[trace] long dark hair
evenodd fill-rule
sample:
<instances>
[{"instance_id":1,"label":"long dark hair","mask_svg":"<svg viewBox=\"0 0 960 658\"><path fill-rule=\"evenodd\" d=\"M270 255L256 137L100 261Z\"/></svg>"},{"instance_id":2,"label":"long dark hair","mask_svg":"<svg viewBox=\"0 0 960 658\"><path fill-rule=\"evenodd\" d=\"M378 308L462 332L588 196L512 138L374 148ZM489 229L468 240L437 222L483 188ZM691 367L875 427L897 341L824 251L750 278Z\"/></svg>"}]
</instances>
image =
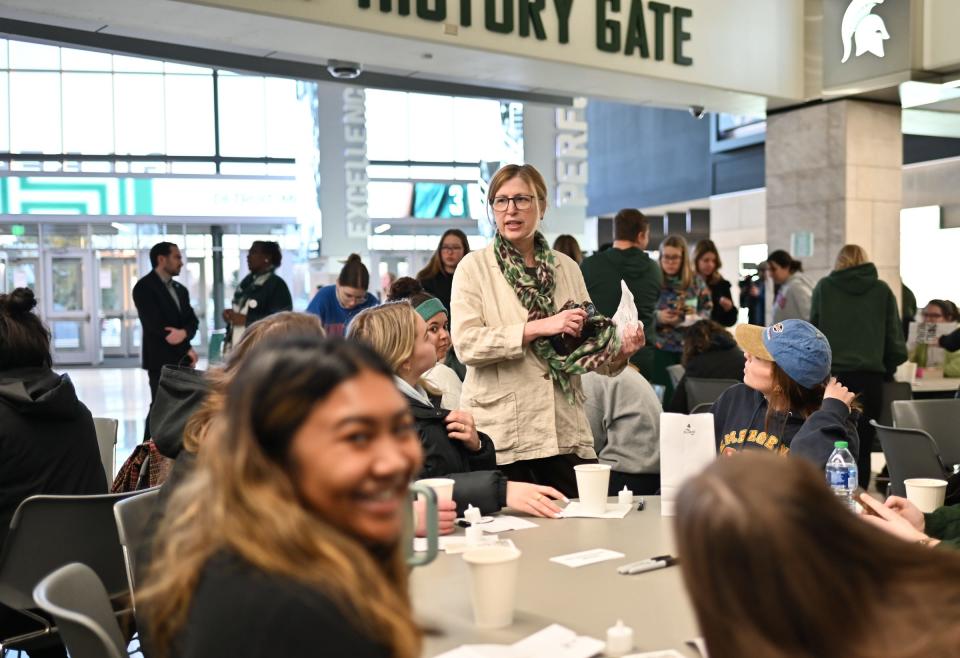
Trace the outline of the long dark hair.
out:
<instances>
[{"instance_id":1,"label":"long dark hair","mask_svg":"<svg viewBox=\"0 0 960 658\"><path fill-rule=\"evenodd\" d=\"M443 242L448 236L452 235L458 238L463 246L464 256L470 252L469 242L467 236L462 230L454 228L455 229L449 229L443 233L439 241L436 249L426 266L417 273L416 278L420 280L430 279L438 275L443 269L442 265L441 254Z\"/></svg>"},{"instance_id":2,"label":"long dark hair","mask_svg":"<svg viewBox=\"0 0 960 658\"><path fill-rule=\"evenodd\" d=\"M32 289L20 287L7 294L0 294L0 370L28 367L52 367L52 358L50 350L50 332L37 315L31 311L38 305Z\"/></svg>"},{"instance_id":3,"label":"long dark hair","mask_svg":"<svg viewBox=\"0 0 960 658\"><path fill-rule=\"evenodd\" d=\"M823 473L802 459L787 459L761 451L751 451L715 462L683 487L677 498L676 539L683 577L710 655L717 658L864 658L875 656L898 658L957 657L960 649L960 554L909 544L870 526L849 512L825 485Z\"/></svg>"},{"instance_id":4,"label":"long dark hair","mask_svg":"<svg viewBox=\"0 0 960 658\"><path fill-rule=\"evenodd\" d=\"M792 274L796 272L802 272L803 269L801 261L795 260L786 250L775 250L774 252L770 253L767 259L768 262L772 262L782 268L786 269Z\"/></svg>"},{"instance_id":5,"label":"long dark hair","mask_svg":"<svg viewBox=\"0 0 960 658\"><path fill-rule=\"evenodd\" d=\"M694 272L699 274L698 267L698 263L701 258L708 254L713 254L716 258L716 266L713 272L705 281L708 284L714 284L722 280L720 273L722 262L717 248L712 240L706 239L700 241L695 245L692 265Z\"/></svg>"},{"instance_id":6,"label":"long dark hair","mask_svg":"<svg viewBox=\"0 0 960 658\"><path fill-rule=\"evenodd\" d=\"M726 328L714 321L707 319L696 322L685 330L683 341L682 365L686 366L692 358L700 354L710 351L714 344L714 336L730 335Z\"/></svg>"},{"instance_id":7,"label":"long dark hair","mask_svg":"<svg viewBox=\"0 0 960 658\"><path fill-rule=\"evenodd\" d=\"M414 658L420 654L421 635L412 615L407 589L408 575L401 542L379 549L378 558L357 539L336 528L303 504L291 475L288 450L294 435L318 404L343 383L366 371L393 380L389 367L370 349L355 342L299 336L277 341L264 341L252 350L229 385L226 407L201 451L199 463L191 478L175 491L159 535L160 541L141 600L155 645L164 651L183 629L202 572L209 559L221 551L230 551L261 571L283 577L322 590L363 633L388 648L394 658Z\"/></svg>"},{"instance_id":8,"label":"long dark hair","mask_svg":"<svg viewBox=\"0 0 960 658\"><path fill-rule=\"evenodd\" d=\"M348 257L338 277L337 282L340 285L355 288L366 291L369 287L370 277L368 269L363 263L360 256L354 253Z\"/></svg>"}]
</instances>

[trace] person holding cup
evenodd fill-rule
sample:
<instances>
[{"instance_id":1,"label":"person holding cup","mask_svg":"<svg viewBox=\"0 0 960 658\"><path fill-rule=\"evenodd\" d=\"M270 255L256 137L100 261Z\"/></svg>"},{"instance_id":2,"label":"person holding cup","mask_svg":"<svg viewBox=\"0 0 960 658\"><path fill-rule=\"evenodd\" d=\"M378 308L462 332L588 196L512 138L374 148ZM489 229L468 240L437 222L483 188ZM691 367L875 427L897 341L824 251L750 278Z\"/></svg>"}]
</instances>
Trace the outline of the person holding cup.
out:
<instances>
[{"instance_id":1,"label":"person holding cup","mask_svg":"<svg viewBox=\"0 0 960 658\"><path fill-rule=\"evenodd\" d=\"M432 316L434 310L428 306L422 314L405 299L362 311L351 324L348 336L352 339L364 342L374 349L393 369L395 382L409 403L425 454L421 478L448 478L454 483L452 497L461 513L471 504L485 514L497 512L505 506L540 517L557 518L562 510L552 501L565 499L562 493L550 486L511 481L497 468L494 445L490 437L478 430L472 414L467 411L442 409L437 394L422 378L436 364L437 356L424 315Z\"/></svg>"},{"instance_id":2,"label":"person holding cup","mask_svg":"<svg viewBox=\"0 0 960 658\"><path fill-rule=\"evenodd\" d=\"M422 453L408 405L394 385L389 367L369 348L350 342L295 336L279 341L264 341L248 354L228 389L226 403L192 476L174 495L158 540L156 556L138 601L157 651L168 658L273 655L297 658L316 655L318 638L328 654L373 658L414 658L421 653L421 632L412 615L403 538L409 514L408 485L422 464Z\"/></svg>"},{"instance_id":3,"label":"person holding cup","mask_svg":"<svg viewBox=\"0 0 960 658\"><path fill-rule=\"evenodd\" d=\"M932 547L941 544L960 550L960 505L941 506L930 512L925 512L908 499L892 495L882 504L864 495L865 502L875 511L876 515L862 515L863 520L895 536L910 542L923 544Z\"/></svg>"},{"instance_id":4,"label":"person holding cup","mask_svg":"<svg viewBox=\"0 0 960 658\"><path fill-rule=\"evenodd\" d=\"M679 364L683 353L683 328L698 320L711 318L713 304L710 289L691 264L686 240L680 235L668 235L661 243L659 249L660 268L663 274L663 282L655 316L656 328L654 370L651 382L665 387L663 402L666 407L673 396L673 383L667 371L668 366Z\"/></svg>"},{"instance_id":5,"label":"person holding cup","mask_svg":"<svg viewBox=\"0 0 960 658\"><path fill-rule=\"evenodd\" d=\"M593 308L579 267L572 259L551 249L540 230L549 197L544 177L534 166L510 164L499 169L489 182L487 202L497 229L493 241L487 248L465 255L454 275L451 299L452 337L458 356L467 367L461 398L465 409L476 419L476 427L491 436L495 444L497 465L512 480L548 485L568 496L576 495L575 464L597 461L591 433L583 408L580 375L589 371L615 376L644 344L644 333L639 327L623 327L622 340L615 325Z\"/></svg>"}]
</instances>

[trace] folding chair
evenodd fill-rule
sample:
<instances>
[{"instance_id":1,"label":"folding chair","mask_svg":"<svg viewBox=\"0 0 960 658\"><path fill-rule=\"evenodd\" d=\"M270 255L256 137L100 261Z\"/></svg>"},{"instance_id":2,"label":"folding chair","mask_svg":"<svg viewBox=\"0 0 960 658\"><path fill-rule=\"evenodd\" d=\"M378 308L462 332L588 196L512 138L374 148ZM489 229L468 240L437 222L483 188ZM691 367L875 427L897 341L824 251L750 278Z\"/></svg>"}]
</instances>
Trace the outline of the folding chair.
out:
<instances>
[{"instance_id":1,"label":"folding chair","mask_svg":"<svg viewBox=\"0 0 960 658\"><path fill-rule=\"evenodd\" d=\"M930 399L928 400L899 400L892 403L893 425L899 428L909 428L920 429L928 433L934 440L945 465L953 471L960 462L960 399Z\"/></svg>"}]
</instances>

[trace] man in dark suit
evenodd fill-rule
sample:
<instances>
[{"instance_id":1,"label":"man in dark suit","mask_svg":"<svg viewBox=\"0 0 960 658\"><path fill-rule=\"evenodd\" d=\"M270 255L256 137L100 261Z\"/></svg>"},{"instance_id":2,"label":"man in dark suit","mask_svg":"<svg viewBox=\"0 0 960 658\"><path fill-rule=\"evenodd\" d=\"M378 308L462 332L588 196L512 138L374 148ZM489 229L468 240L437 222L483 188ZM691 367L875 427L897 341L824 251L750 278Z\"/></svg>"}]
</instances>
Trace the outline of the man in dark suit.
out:
<instances>
[{"instance_id":1,"label":"man in dark suit","mask_svg":"<svg viewBox=\"0 0 960 658\"><path fill-rule=\"evenodd\" d=\"M177 245L169 242L160 242L151 248L150 259L153 270L138 281L133 290L133 297L142 327L142 368L148 372L152 400L155 398L162 365L195 365L198 356L189 343L197 331L199 322L190 303L188 290L181 284L172 279L181 272L183 262L182 255Z\"/></svg>"}]
</instances>

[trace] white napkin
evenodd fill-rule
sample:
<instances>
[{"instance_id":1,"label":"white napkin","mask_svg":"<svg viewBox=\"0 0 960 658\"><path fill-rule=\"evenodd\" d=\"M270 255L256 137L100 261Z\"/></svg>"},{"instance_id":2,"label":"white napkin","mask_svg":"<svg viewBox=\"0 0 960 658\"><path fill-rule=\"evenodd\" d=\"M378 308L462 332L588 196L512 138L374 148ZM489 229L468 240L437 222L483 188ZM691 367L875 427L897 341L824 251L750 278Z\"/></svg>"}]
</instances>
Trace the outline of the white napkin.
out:
<instances>
[{"instance_id":1,"label":"white napkin","mask_svg":"<svg viewBox=\"0 0 960 658\"><path fill-rule=\"evenodd\" d=\"M602 652L605 647L605 642L585 636L579 636L573 631L558 624L554 624L512 645L464 645L440 655L436 658L590 658Z\"/></svg>"}]
</instances>

